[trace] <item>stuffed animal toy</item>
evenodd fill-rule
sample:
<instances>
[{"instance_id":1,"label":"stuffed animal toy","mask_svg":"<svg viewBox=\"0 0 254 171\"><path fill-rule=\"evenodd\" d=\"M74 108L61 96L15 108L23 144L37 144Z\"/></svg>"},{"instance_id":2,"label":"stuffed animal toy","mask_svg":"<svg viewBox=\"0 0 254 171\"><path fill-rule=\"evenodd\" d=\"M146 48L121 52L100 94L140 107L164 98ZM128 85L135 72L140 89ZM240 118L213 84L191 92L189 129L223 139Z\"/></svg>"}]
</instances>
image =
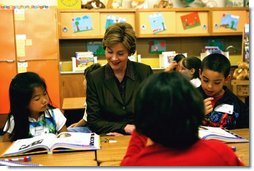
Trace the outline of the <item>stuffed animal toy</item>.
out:
<instances>
[{"instance_id":1,"label":"stuffed animal toy","mask_svg":"<svg viewBox=\"0 0 254 171\"><path fill-rule=\"evenodd\" d=\"M82 8L90 9L97 8L105 8L105 5L101 2L99 1L101 0L92 0L86 3L87 4L82 5Z\"/></svg>"},{"instance_id":2,"label":"stuffed animal toy","mask_svg":"<svg viewBox=\"0 0 254 171\"><path fill-rule=\"evenodd\" d=\"M159 3L154 5L154 8L172 8L173 6L173 2L172 4L171 0L160 0L160 2Z\"/></svg>"},{"instance_id":3,"label":"stuffed animal toy","mask_svg":"<svg viewBox=\"0 0 254 171\"><path fill-rule=\"evenodd\" d=\"M140 8L144 9L142 8L148 8L147 1L145 0L132 0L131 5L132 8L137 8L142 9Z\"/></svg>"},{"instance_id":4,"label":"stuffed animal toy","mask_svg":"<svg viewBox=\"0 0 254 171\"><path fill-rule=\"evenodd\" d=\"M235 69L233 75L233 79L240 80L248 80L249 78L249 64L245 62L241 62L238 64L238 68Z\"/></svg>"}]
</instances>

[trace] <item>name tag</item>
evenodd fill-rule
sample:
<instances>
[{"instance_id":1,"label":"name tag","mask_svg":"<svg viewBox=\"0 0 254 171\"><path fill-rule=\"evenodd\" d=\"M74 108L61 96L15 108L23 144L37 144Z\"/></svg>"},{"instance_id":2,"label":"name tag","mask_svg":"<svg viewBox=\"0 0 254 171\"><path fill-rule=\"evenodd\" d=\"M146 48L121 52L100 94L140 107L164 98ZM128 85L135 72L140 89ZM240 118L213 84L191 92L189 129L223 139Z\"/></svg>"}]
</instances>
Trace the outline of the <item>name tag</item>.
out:
<instances>
[{"instance_id":1,"label":"name tag","mask_svg":"<svg viewBox=\"0 0 254 171\"><path fill-rule=\"evenodd\" d=\"M36 127L30 128L30 133L31 131L32 136L39 136L40 135L49 133L49 129L47 127L41 126Z\"/></svg>"},{"instance_id":2,"label":"name tag","mask_svg":"<svg viewBox=\"0 0 254 171\"><path fill-rule=\"evenodd\" d=\"M233 105L225 104L221 104L217 106L216 106L214 110L214 111L218 112L227 113L231 115L232 115L234 110L234 106Z\"/></svg>"}]
</instances>

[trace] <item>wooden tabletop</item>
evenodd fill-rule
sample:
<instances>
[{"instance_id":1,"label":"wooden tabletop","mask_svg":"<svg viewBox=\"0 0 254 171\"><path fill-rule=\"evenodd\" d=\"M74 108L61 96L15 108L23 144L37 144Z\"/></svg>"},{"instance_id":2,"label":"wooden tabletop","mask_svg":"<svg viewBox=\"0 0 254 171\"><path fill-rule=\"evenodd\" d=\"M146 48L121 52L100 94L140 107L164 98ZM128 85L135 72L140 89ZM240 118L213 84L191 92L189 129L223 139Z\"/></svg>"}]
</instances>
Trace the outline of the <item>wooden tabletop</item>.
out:
<instances>
[{"instance_id":1,"label":"wooden tabletop","mask_svg":"<svg viewBox=\"0 0 254 171\"><path fill-rule=\"evenodd\" d=\"M101 150L98 150L97 153L97 160L99 165L103 165L104 162L109 162L111 167L112 166L118 165L119 167L120 162L123 158L127 149L129 141L131 136L102 136L101 139Z\"/></svg>"},{"instance_id":2,"label":"wooden tabletop","mask_svg":"<svg viewBox=\"0 0 254 171\"><path fill-rule=\"evenodd\" d=\"M132 136L101 136L101 149L97 151L97 162L95 159L95 153L92 151L79 151L65 152L49 154L35 154L31 155L32 160L31 163L35 164L39 164L45 166L103 166L119 166L121 161L123 158L126 152L130 138ZM250 166L249 159L249 153L250 155L249 147L249 143L228 143L229 146L236 146L236 153L246 166ZM249 129L237 129L232 131L248 140L250 136ZM11 142L0 142L0 155L10 146Z\"/></svg>"},{"instance_id":3,"label":"wooden tabletop","mask_svg":"<svg viewBox=\"0 0 254 171\"><path fill-rule=\"evenodd\" d=\"M97 166L97 162L95 159L95 152L93 151L74 151L70 152L59 152L51 154L44 153L40 154L35 154L29 155L31 158L31 162L22 162L25 164L37 164L43 166ZM10 142L0 142L0 154L2 154L11 144ZM8 157L3 157L6 158L10 158Z\"/></svg>"},{"instance_id":4,"label":"wooden tabletop","mask_svg":"<svg viewBox=\"0 0 254 171\"><path fill-rule=\"evenodd\" d=\"M85 108L85 104L84 106L86 98L84 97L75 97L73 98L64 98L63 101L62 109L65 110L70 110L79 109L83 109Z\"/></svg>"},{"instance_id":5,"label":"wooden tabletop","mask_svg":"<svg viewBox=\"0 0 254 171\"><path fill-rule=\"evenodd\" d=\"M249 160L250 152L250 143L228 143L229 146L235 146L236 148L236 152L235 152L237 155L243 162L246 166L250 166ZM244 138L248 139L250 142L250 134L249 129L236 129L231 131L243 137Z\"/></svg>"},{"instance_id":6,"label":"wooden tabletop","mask_svg":"<svg viewBox=\"0 0 254 171\"><path fill-rule=\"evenodd\" d=\"M101 142L101 148L102 149L97 152L97 156L98 164L101 166L119 166L121 161L123 158L127 149L128 144L130 139L130 136L120 136L116 137L110 136L104 136L106 137L101 137L103 142ZM250 152L249 147L249 143L228 143L229 146L233 146L236 147L236 152L237 156L241 159L246 166L249 166L249 156ZM231 132L233 132L249 140L250 135L249 133L249 129L236 129ZM107 140L111 140L111 144L109 141ZM116 141L114 143L113 139L114 140Z\"/></svg>"},{"instance_id":7,"label":"wooden tabletop","mask_svg":"<svg viewBox=\"0 0 254 171\"><path fill-rule=\"evenodd\" d=\"M39 164L43 166L98 166L97 163L97 161L95 159L95 152L89 151L84 151L82 152L67 152L48 154L43 154L31 155L32 161L30 162Z\"/></svg>"}]
</instances>

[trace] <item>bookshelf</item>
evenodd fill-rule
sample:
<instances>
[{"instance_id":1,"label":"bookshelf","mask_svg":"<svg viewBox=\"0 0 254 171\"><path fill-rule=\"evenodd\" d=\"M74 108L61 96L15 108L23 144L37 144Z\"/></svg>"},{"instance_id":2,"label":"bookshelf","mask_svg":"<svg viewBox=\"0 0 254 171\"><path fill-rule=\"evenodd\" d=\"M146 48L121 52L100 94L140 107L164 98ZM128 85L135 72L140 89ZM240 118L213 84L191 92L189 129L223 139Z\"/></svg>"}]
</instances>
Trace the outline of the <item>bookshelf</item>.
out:
<instances>
[{"instance_id":1,"label":"bookshelf","mask_svg":"<svg viewBox=\"0 0 254 171\"><path fill-rule=\"evenodd\" d=\"M60 61L68 63L76 51L87 51L86 47L89 42L97 41L101 41L105 30L106 20L108 16L123 18L133 26L135 30L137 38L137 54L141 54L141 62L148 64L153 68L155 72L159 72L163 71L159 64L159 54L151 53L149 51L149 41L157 40L166 42L166 51L175 51L181 53L186 53L190 56L195 56L199 57L202 50L211 41L222 43L225 49L230 46L234 46L234 49L230 49L230 60L233 67L235 67L239 61L243 61L243 50L242 48L244 24L248 22L248 17L249 9L241 7L239 8L183 8L159 9L98 9L88 10L84 9L76 10L58 10L59 24L59 41ZM83 16L85 15L90 15L95 18L96 22L101 24L94 24L94 30L83 32L76 34L71 33L68 35L65 33L61 33L67 25L69 32L72 26L67 24L71 22L71 17ZM239 22L236 30L225 28L214 29L214 25L220 24L222 16L226 14L233 16L239 16ZM156 33L153 32L151 25L151 16L157 14L162 16L165 23L166 30ZM200 25L199 26L187 29L183 29L182 16L191 16L196 14L199 16ZM72 76L71 71L62 71L60 77ZM102 64L106 63L105 56L98 56L98 62ZM74 73L74 75L78 75L83 76L83 73ZM78 97L83 96L83 93L77 96ZM83 86L80 81L80 86Z\"/></svg>"}]
</instances>

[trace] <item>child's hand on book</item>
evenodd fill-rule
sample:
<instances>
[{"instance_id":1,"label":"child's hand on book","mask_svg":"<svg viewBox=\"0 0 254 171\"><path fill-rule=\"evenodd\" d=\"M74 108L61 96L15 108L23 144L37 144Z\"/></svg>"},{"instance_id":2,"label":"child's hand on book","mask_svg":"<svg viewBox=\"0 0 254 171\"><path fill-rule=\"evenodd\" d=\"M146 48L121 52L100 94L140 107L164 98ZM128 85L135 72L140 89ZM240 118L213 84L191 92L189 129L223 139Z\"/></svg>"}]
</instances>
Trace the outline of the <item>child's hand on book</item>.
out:
<instances>
[{"instance_id":1,"label":"child's hand on book","mask_svg":"<svg viewBox=\"0 0 254 171\"><path fill-rule=\"evenodd\" d=\"M214 98L213 97L209 97L209 98L204 99L205 114L206 115L213 111L213 108L212 101Z\"/></svg>"}]
</instances>

